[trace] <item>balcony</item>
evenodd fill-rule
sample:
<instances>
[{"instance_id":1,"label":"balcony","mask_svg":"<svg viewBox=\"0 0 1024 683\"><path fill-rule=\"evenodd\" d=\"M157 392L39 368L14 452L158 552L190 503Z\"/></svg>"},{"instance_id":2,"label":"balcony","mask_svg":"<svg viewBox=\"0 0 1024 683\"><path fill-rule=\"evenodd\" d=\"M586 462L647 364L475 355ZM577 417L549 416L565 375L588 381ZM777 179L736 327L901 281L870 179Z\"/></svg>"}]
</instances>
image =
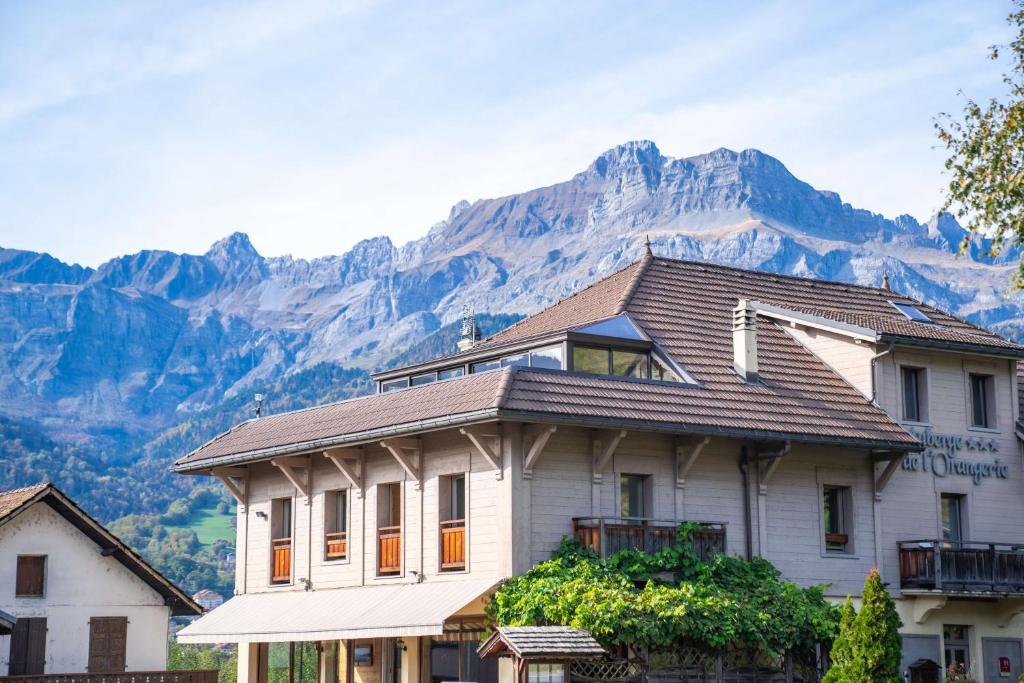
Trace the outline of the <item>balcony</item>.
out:
<instances>
[{"instance_id":1,"label":"balcony","mask_svg":"<svg viewBox=\"0 0 1024 683\"><path fill-rule=\"evenodd\" d=\"M622 550L635 550L655 554L676 544L679 520L660 520L645 518L608 517L573 517L575 537L586 547L596 552L603 558ZM691 539L694 549L703 561L715 554L726 553L726 529L724 523L712 522L696 522L700 527L693 532Z\"/></svg>"},{"instance_id":2,"label":"balcony","mask_svg":"<svg viewBox=\"0 0 1024 683\"><path fill-rule=\"evenodd\" d=\"M402 564L401 537L401 526L385 526L378 529L378 574L383 576L401 573Z\"/></svg>"},{"instance_id":3,"label":"balcony","mask_svg":"<svg viewBox=\"0 0 1024 683\"><path fill-rule=\"evenodd\" d=\"M902 590L924 590L948 593L1024 593L1024 545L964 541L954 542L939 540L918 540L899 542L900 584Z\"/></svg>"},{"instance_id":4,"label":"balcony","mask_svg":"<svg viewBox=\"0 0 1024 683\"><path fill-rule=\"evenodd\" d=\"M272 573L271 582L276 584L289 583L291 579L291 562L292 546L290 537L272 539Z\"/></svg>"},{"instance_id":5,"label":"balcony","mask_svg":"<svg viewBox=\"0 0 1024 683\"><path fill-rule=\"evenodd\" d=\"M145 671L102 673L55 673L31 675L0 676L0 683L217 683L219 674L218 670L179 670L175 671Z\"/></svg>"},{"instance_id":6,"label":"balcony","mask_svg":"<svg viewBox=\"0 0 1024 683\"><path fill-rule=\"evenodd\" d=\"M465 557L465 520L459 519L440 522L441 550L442 548L441 565L442 571L453 571L464 570L466 566Z\"/></svg>"},{"instance_id":7,"label":"balcony","mask_svg":"<svg viewBox=\"0 0 1024 683\"><path fill-rule=\"evenodd\" d=\"M340 531L338 532L329 532L325 534L325 555L326 559L331 560L345 559L347 556L348 543L347 545L347 531Z\"/></svg>"}]
</instances>

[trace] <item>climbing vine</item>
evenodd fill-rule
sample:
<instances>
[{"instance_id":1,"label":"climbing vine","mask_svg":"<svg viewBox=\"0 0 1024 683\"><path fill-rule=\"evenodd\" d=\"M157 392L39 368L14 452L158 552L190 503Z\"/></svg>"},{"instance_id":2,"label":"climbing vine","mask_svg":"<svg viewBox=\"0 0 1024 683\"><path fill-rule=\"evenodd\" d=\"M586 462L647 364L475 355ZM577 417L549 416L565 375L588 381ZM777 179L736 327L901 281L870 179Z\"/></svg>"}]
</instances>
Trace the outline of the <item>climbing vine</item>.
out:
<instances>
[{"instance_id":1,"label":"climbing vine","mask_svg":"<svg viewBox=\"0 0 1024 683\"><path fill-rule=\"evenodd\" d=\"M491 620L500 625L560 624L586 629L606 646L627 645L665 651L680 646L695 646L713 653L739 647L773 656L788 651L812 652L816 643L831 642L838 631L839 609L825 600L822 586L804 588L780 579L780 572L768 561L758 558L751 560L719 555L706 562L698 560L689 538L694 527L680 525L677 544L654 555L625 550L603 561L572 539L565 538L551 560L536 565L524 575L510 579L497 592L487 609Z\"/></svg>"}]
</instances>

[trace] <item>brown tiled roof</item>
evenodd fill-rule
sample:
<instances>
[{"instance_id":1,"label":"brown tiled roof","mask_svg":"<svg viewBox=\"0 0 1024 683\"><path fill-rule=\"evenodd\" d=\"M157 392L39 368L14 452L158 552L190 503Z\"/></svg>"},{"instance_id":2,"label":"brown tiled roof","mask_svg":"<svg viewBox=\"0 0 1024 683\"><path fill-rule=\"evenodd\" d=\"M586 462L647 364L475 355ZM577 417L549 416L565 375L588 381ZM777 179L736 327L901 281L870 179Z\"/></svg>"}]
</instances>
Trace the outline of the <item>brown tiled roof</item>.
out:
<instances>
[{"instance_id":1,"label":"brown tiled roof","mask_svg":"<svg viewBox=\"0 0 1024 683\"><path fill-rule=\"evenodd\" d=\"M217 463L316 449L335 443L381 438L381 433L410 433L424 426L526 415L579 424L633 425L752 438L780 438L859 444L868 447L915 447L916 440L768 317L760 317L758 336L760 383L743 383L733 370L732 311L740 297L876 331L884 336L1024 351L1021 347L945 313L887 290L761 273L708 264L647 257L481 343L494 348L566 330L625 312L697 380L699 386L677 385L523 368L491 372L247 422L220 436L176 463L178 471L196 471ZM917 304L938 326L907 320L889 301Z\"/></svg>"},{"instance_id":2,"label":"brown tiled roof","mask_svg":"<svg viewBox=\"0 0 1024 683\"><path fill-rule=\"evenodd\" d=\"M349 435L389 428L399 431L402 425L418 424L428 420L497 409L502 389L502 381L508 378L508 373L491 372L470 375L457 379L430 384L247 421L217 437L178 461L174 468L181 470L188 464L242 454L265 452L284 447L296 451L301 443L314 447L321 442Z\"/></svg>"},{"instance_id":3,"label":"brown tiled roof","mask_svg":"<svg viewBox=\"0 0 1024 683\"><path fill-rule=\"evenodd\" d=\"M90 516L55 486L49 482L33 486L0 492L0 527L18 514L36 504L46 504L62 517L142 580L163 598L174 616L196 616L202 613L203 609L179 588L146 562L138 554Z\"/></svg>"},{"instance_id":4,"label":"brown tiled roof","mask_svg":"<svg viewBox=\"0 0 1024 683\"><path fill-rule=\"evenodd\" d=\"M12 514L33 497L47 488L49 484L44 483L36 485L0 492L0 521L2 521Z\"/></svg>"}]
</instances>

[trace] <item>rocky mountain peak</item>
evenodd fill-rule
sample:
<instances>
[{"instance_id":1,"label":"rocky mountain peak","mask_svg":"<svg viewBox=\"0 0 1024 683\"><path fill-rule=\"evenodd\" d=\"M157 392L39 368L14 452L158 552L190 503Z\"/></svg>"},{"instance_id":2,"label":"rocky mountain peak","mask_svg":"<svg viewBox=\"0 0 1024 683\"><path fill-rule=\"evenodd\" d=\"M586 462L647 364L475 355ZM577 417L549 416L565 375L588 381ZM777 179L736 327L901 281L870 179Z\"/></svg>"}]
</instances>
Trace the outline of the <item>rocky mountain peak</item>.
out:
<instances>
[{"instance_id":1,"label":"rocky mountain peak","mask_svg":"<svg viewBox=\"0 0 1024 683\"><path fill-rule=\"evenodd\" d=\"M245 261L249 262L263 259L253 246L247 234L242 232L236 231L214 243L205 254L207 258L219 265L231 262Z\"/></svg>"},{"instance_id":2,"label":"rocky mountain peak","mask_svg":"<svg viewBox=\"0 0 1024 683\"><path fill-rule=\"evenodd\" d=\"M653 141L645 140L638 140L625 143L608 150L599 156L588 168L587 173L592 173L604 178L630 168L641 168L656 169L661 167L666 160Z\"/></svg>"}]
</instances>

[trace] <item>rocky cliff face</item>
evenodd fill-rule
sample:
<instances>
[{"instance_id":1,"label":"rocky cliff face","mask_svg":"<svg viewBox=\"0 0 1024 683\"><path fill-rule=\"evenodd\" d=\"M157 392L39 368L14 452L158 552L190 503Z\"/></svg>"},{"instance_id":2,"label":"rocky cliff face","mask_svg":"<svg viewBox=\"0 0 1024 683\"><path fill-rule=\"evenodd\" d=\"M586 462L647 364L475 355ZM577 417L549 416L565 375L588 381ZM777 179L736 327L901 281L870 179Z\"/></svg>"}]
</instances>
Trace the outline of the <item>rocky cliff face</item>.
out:
<instances>
[{"instance_id":1,"label":"rocky cliff face","mask_svg":"<svg viewBox=\"0 0 1024 683\"><path fill-rule=\"evenodd\" d=\"M792 274L876 285L887 270L894 288L1020 339L1022 298L1004 296L1017 253L992 263L983 256L987 245L975 244L963 258L955 255L966 233L951 216L939 216L922 225L908 215L890 219L844 204L836 193L819 191L792 176L780 161L752 149L738 152L722 149L687 159L666 158L652 142L634 142L609 150L569 181L507 197L460 203L423 238L397 249L385 236L360 242L349 253L312 260L261 257L241 232L228 236L201 256L149 251L113 259L94 270L65 264L45 254L0 249L0 389L9 400L0 405L0 414L39 421L53 433L74 440L102 433L139 435L163 428L224 399L324 361L371 369L457 317L464 303L483 313L528 313L639 257L644 235L649 235L656 253Z\"/></svg>"}]
</instances>

